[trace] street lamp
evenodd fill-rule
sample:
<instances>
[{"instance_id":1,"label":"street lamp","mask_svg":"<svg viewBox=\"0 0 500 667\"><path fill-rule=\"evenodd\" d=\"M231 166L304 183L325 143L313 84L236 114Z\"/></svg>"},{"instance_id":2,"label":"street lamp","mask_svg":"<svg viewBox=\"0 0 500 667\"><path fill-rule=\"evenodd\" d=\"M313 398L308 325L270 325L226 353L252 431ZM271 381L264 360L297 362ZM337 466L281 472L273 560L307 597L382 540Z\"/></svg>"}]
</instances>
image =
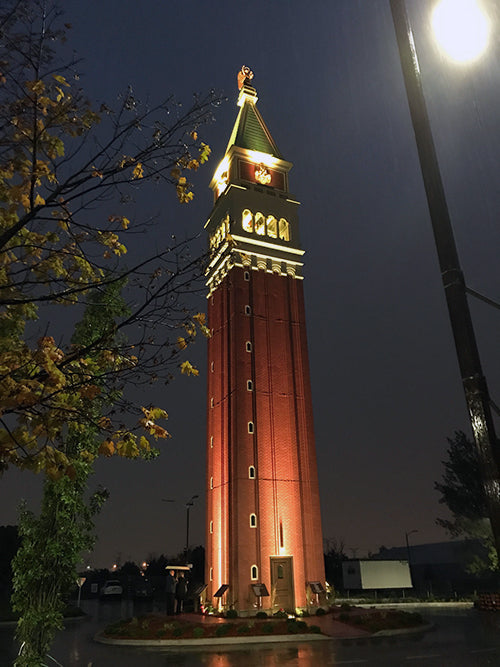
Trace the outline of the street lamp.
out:
<instances>
[{"instance_id":1,"label":"street lamp","mask_svg":"<svg viewBox=\"0 0 500 667\"><path fill-rule=\"evenodd\" d=\"M186 565L188 560L189 540L190 516L190 510L193 506L195 500L200 497L198 494L194 494L185 504L187 510L186 517L186 536L185 555L185 559ZM162 498L162 502L174 503L177 501L174 499L168 499Z\"/></svg>"},{"instance_id":2,"label":"street lamp","mask_svg":"<svg viewBox=\"0 0 500 667\"><path fill-rule=\"evenodd\" d=\"M186 503L187 514L186 529L186 538L185 557L185 561L187 565L188 560L189 538L189 525L190 509L194 504L195 499L199 498L199 495L193 495Z\"/></svg>"},{"instance_id":3,"label":"street lamp","mask_svg":"<svg viewBox=\"0 0 500 667\"><path fill-rule=\"evenodd\" d=\"M500 448L496 436L491 412L488 388L482 369L467 298L465 281L460 265L449 214L422 87L419 64L412 32L407 13L404 0L390 0L390 4L410 111L433 230L447 304L465 396L475 442L478 451L482 476L497 553L500 555L500 487L499 477L500 463Z\"/></svg>"},{"instance_id":4,"label":"street lamp","mask_svg":"<svg viewBox=\"0 0 500 667\"><path fill-rule=\"evenodd\" d=\"M487 16L483 13L476 0L441 0L434 8L431 21L434 32L438 42L451 59L459 63L466 63L476 59L482 55L488 46L490 29L490 23Z\"/></svg>"}]
</instances>

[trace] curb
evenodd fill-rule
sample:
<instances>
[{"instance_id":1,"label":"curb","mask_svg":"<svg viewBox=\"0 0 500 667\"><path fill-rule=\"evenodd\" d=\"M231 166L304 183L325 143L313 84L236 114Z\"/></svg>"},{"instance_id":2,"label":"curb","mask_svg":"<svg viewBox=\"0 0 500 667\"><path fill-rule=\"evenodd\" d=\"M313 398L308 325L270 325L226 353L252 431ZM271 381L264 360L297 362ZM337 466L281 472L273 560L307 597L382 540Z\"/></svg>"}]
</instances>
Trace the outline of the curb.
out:
<instances>
[{"instance_id":1,"label":"curb","mask_svg":"<svg viewBox=\"0 0 500 667\"><path fill-rule=\"evenodd\" d=\"M94 637L94 641L104 644L119 646L131 646L157 648L170 647L170 648L181 647L190 647L194 648L199 647L228 645L251 644L278 643L285 642L329 640L333 638L325 635L313 633L265 636L229 637L217 637L193 639L164 639L152 640L144 639L140 640L128 639L115 639L106 637L101 633L97 633Z\"/></svg>"},{"instance_id":2,"label":"curb","mask_svg":"<svg viewBox=\"0 0 500 667\"><path fill-rule=\"evenodd\" d=\"M407 603L361 603L353 605L354 606L367 609L376 608L405 609L439 608L474 609L474 602L470 601L471 602L444 602L422 603L411 602Z\"/></svg>"},{"instance_id":3,"label":"curb","mask_svg":"<svg viewBox=\"0 0 500 667\"><path fill-rule=\"evenodd\" d=\"M413 628L406 628L390 630L382 630L372 634L371 637L377 638L397 636L402 636L418 634L428 632L435 629L435 624L428 624Z\"/></svg>"},{"instance_id":4,"label":"curb","mask_svg":"<svg viewBox=\"0 0 500 667\"><path fill-rule=\"evenodd\" d=\"M79 622L86 620L90 617L87 614L83 614L79 616L69 616L63 618L63 625L65 626L72 623ZM0 629L5 628L13 627L17 626L18 620L10 620L8 621L0 621Z\"/></svg>"},{"instance_id":5,"label":"curb","mask_svg":"<svg viewBox=\"0 0 500 667\"><path fill-rule=\"evenodd\" d=\"M108 645L159 648L172 648L179 647L204 648L208 646L226 646L246 644L260 644L305 641L317 641L328 640L343 643L359 642L368 643L375 643L379 640L416 635L425 633L435 629L435 625L428 624L419 627L388 630L384 630L371 634L367 634L345 637L334 637L324 634L314 633L266 636L228 637L216 637L192 639L136 639L114 639L106 636L101 632L97 633L93 638L96 642Z\"/></svg>"}]
</instances>

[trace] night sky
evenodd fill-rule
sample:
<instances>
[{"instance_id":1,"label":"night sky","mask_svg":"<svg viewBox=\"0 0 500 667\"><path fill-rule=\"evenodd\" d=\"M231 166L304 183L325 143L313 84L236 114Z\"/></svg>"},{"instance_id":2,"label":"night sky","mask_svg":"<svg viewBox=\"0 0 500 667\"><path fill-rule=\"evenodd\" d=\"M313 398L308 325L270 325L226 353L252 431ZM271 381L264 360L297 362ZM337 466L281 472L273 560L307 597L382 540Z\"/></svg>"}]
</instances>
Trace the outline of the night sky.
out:
<instances>
[{"instance_id":1,"label":"night sky","mask_svg":"<svg viewBox=\"0 0 500 667\"><path fill-rule=\"evenodd\" d=\"M237 114L236 73L244 63L253 69L259 109L284 158L295 163L290 176L291 191L300 202L300 232L305 253L305 294L324 537L344 543L347 555L363 556L381 546L400 546L411 529L414 544L448 539L434 520L446 514L433 487L441 475L448 437L457 429L470 431L409 115L388 0L252 0L185 1L64 0L65 20L72 24L69 43L83 59L81 84L97 107L105 101L110 105L130 83L138 99L157 101L172 94L189 104L193 92L219 90L228 100L214 110L215 122L199 132L213 150L211 162L195 175L196 197L188 207L177 204L173 190L158 186L149 199L130 205L127 218L158 216L157 222L141 243L145 252L166 244L171 233L186 237L201 231L213 205L208 183L223 153ZM430 0L406 0L421 63L424 86L454 229L467 285L500 302L500 180L500 43L497 38L482 61L465 67L456 66L439 53L429 30ZM143 390L137 401L162 405L170 414L168 427L174 438L162 445L163 457L151 463L110 460L100 462L92 482L107 485L112 495L97 521L99 541L87 563L108 567L118 558L140 560L162 553L175 554L185 546L186 502L194 493L200 496L191 511L191 545L204 542L205 383L205 342L200 339L189 358L200 366L200 378L178 378L168 387ZM481 356L493 400L500 404L500 366L497 352L500 313L479 302L471 302ZM34 508L39 482L32 474L9 470L0 482L0 525L16 523L18 503L24 496ZM484 5L499 30L500 14L495 0L484 0ZM203 297L197 308L206 309Z\"/></svg>"}]
</instances>

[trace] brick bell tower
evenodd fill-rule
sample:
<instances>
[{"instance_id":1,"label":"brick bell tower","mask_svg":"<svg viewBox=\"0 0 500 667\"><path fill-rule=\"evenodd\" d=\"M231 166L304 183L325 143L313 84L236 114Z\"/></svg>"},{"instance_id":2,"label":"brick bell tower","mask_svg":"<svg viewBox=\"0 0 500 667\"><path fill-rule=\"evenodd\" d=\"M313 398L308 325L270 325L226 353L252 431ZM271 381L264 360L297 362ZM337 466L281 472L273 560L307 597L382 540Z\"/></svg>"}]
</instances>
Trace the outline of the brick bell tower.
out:
<instances>
[{"instance_id":1,"label":"brick bell tower","mask_svg":"<svg viewBox=\"0 0 500 667\"><path fill-rule=\"evenodd\" d=\"M207 272L209 326L212 334L208 341L207 489L206 602L218 608L233 608L244 614L252 614L261 609L271 612L316 606L324 599L322 591L325 582L319 497L302 282L303 251L300 246L297 210L299 204L289 192L288 173L293 164L283 159L256 106L258 94L251 84L252 72L245 66L238 75L240 108L225 154L211 181L215 204L206 225L210 247L210 261Z\"/></svg>"}]
</instances>

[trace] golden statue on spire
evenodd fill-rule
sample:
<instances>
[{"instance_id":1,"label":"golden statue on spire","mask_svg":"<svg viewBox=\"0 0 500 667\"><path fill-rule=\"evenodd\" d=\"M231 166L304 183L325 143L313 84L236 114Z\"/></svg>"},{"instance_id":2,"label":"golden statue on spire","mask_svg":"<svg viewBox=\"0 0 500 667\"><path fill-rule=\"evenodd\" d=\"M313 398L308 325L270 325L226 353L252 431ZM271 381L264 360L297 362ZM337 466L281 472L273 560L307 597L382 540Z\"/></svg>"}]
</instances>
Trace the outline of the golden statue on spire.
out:
<instances>
[{"instance_id":1,"label":"golden statue on spire","mask_svg":"<svg viewBox=\"0 0 500 667\"><path fill-rule=\"evenodd\" d=\"M254 76L250 68L246 66L242 66L241 70L239 71L237 76L238 84L238 89L241 90L246 81L250 82Z\"/></svg>"}]
</instances>

